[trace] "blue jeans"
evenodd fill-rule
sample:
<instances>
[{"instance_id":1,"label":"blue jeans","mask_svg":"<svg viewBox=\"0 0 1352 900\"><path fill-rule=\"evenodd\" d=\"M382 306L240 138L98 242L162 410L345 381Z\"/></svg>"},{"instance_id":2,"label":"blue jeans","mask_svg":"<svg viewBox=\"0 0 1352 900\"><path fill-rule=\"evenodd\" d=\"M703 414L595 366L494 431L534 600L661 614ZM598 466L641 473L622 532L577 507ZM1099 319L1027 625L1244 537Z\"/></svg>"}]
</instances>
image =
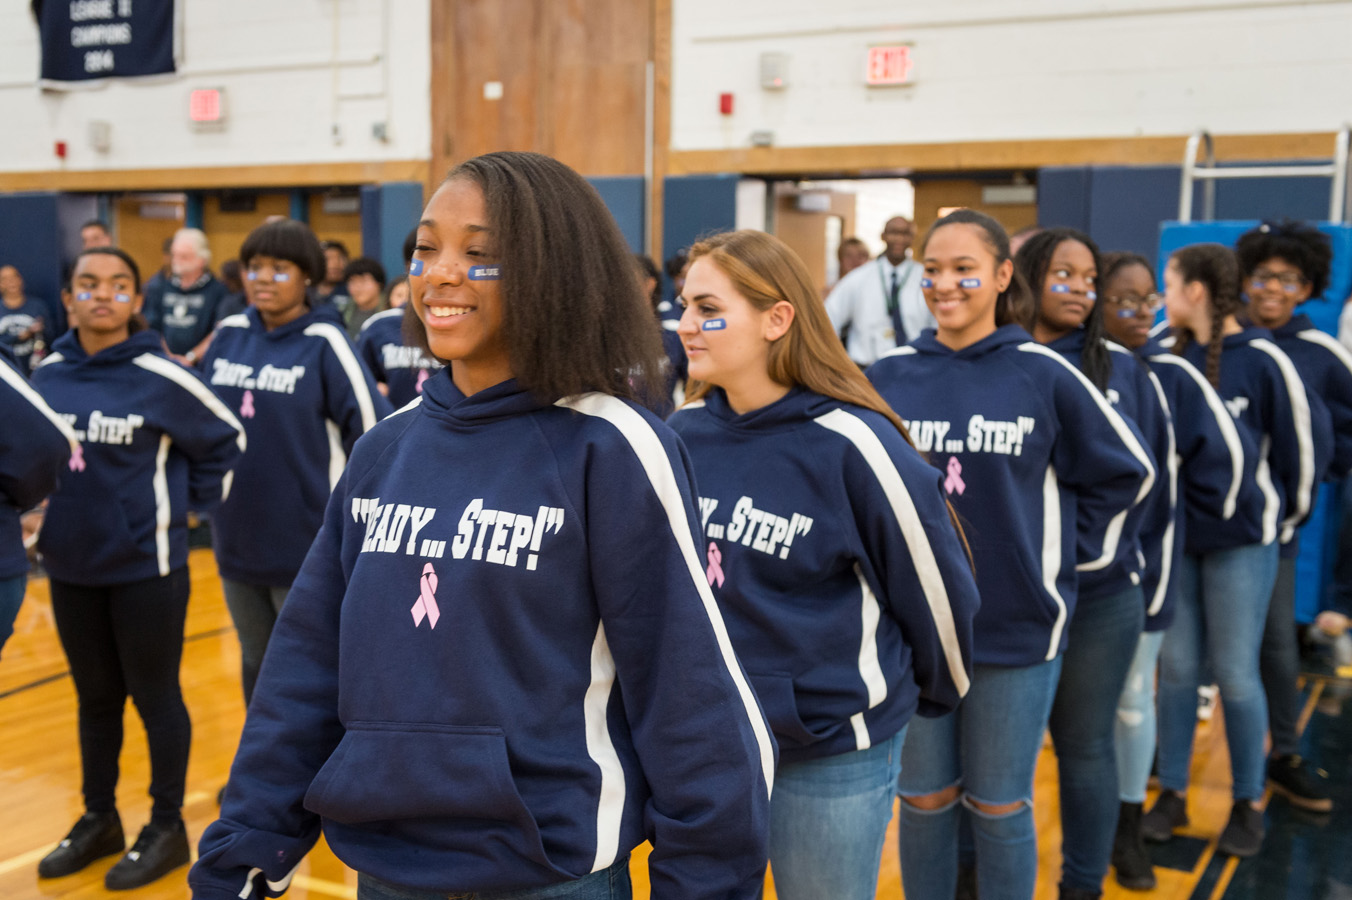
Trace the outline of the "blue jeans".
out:
<instances>
[{"instance_id":1,"label":"blue jeans","mask_svg":"<svg viewBox=\"0 0 1352 900\"><path fill-rule=\"evenodd\" d=\"M557 900L630 900L632 893L628 854L609 867L570 882L536 888L482 893L456 893L436 892L407 888L382 881L364 873L358 875L357 900Z\"/></svg>"},{"instance_id":2,"label":"blue jeans","mask_svg":"<svg viewBox=\"0 0 1352 900\"><path fill-rule=\"evenodd\" d=\"M1062 883L1066 888L1099 892L1108 870L1119 811L1114 727L1117 706L1145 620L1145 602L1141 587L1130 585L1123 591L1093 598L1080 598L1070 624L1061 674L1048 724L1058 759L1063 862Z\"/></svg>"},{"instance_id":3,"label":"blue jeans","mask_svg":"<svg viewBox=\"0 0 1352 900\"><path fill-rule=\"evenodd\" d=\"M250 701L270 636L290 587L246 584L222 578L222 585L224 597L236 630L241 649L241 677L246 707Z\"/></svg>"},{"instance_id":4,"label":"blue jeans","mask_svg":"<svg viewBox=\"0 0 1352 900\"><path fill-rule=\"evenodd\" d=\"M1159 769L1161 787L1181 793L1187 790L1196 722L1196 697L1205 658L1219 687L1224 707L1224 720L1232 772L1234 801L1261 799L1266 781L1267 706L1260 674L1260 649L1269 601L1277 573L1278 548L1275 542L1268 545L1251 545L1182 558L1176 617L1162 644L1159 680Z\"/></svg>"},{"instance_id":5,"label":"blue jeans","mask_svg":"<svg viewBox=\"0 0 1352 900\"><path fill-rule=\"evenodd\" d=\"M1142 632L1119 702L1115 730L1119 798L1122 803L1144 803L1149 775L1155 754L1157 732L1155 691L1157 666L1165 631Z\"/></svg>"},{"instance_id":6,"label":"blue jeans","mask_svg":"<svg viewBox=\"0 0 1352 900\"><path fill-rule=\"evenodd\" d=\"M12 578L0 579L0 652L13 632L13 626L21 607L25 595L27 580L27 575L20 575Z\"/></svg>"},{"instance_id":7,"label":"blue jeans","mask_svg":"<svg viewBox=\"0 0 1352 900\"><path fill-rule=\"evenodd\" d=\"M956 711L939 719L914 718L903 749L899 791L902 796L899 837L902 878L906 897L953 898L957 885L959 802L968 810L973 827L979 895L985 900L1029 900L1033 895L1038 865L1035 824L1032 813L1033 776L1063 661L1059 658L1027 667L975 666L970 692ZM954 786L962 787L959 799L937 810L923 810L909 804L906 799L938 793ZM978 803L988 806L1022 805L1012 813L990 814L976 807Z\"/></svg>"},{"instance_id":8,"label":"blue jeans","mask_svg":"<svg viewBox=\"0 0 1352 900\"><path fill-rule=\"evenodd\" d=\"M814 900L828 896L837 900L872 900L876 896L880 860L902 763L902 749L907 729L903 728L897 735L869 749L779 766L772 795L769 855L776 895L783 900Z\"/></svg>"}]
</instances>

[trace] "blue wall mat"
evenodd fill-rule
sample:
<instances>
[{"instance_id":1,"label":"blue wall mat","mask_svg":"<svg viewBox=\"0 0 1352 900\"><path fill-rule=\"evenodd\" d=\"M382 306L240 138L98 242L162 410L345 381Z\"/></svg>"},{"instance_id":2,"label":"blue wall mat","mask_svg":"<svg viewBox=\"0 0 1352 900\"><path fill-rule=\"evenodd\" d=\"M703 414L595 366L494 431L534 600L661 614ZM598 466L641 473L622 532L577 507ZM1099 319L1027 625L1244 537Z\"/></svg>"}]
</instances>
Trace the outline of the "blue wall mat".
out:
<instances>
[{"instance_id":1,"label":"blue wall mat","mask_svg":"<svg viewBox=\"0 0 1352 900\"><path fill-rule=\"evenodd\" d=\"M51 310L50 322L64 325L65 315L60 303L60 284L63 264L62 249L64 242L60 224L59 195L54 193L0 194L0 265L13 264L24 278L27 294L45 301Z\"/></svg>"},{"instance_id":2,"label":"blue wall mat","mask_svg":"<svg viewBox=\"0 0 1352 900\"><path fill-rule=\"evenodd\" d=\"M645 252L645 232L646 210L644 180L642 176L618 176L614 177L588 177L588 181L597 191L609 209L632 251L637 254Z\"/></svg>"},{"instance_id":3,"label":"blue wall mat","mask_svg":"<svg viewBox=\"0 0 1352 900\"><path fill-rule=\"evenodd\" d=\"M362 254L380 261L392 279L405 270L402 252L403 243L410 230L416 227L423 209L423 185L419 182L390 182L385 184L364 186L360 189Z\"/></svg>"},{"instance_id":4,"label":"blue wall mat","mask_svg":"<svg viewBox=\"0 0 1352 900\"><path fill-rule=\"evenodd\" d=\"M664 179L663 246L662 259L656 261L661 266L678 251L690 247L700 236L734 229L736 220L736 189L740 176L734 175L671 176ZM663 284L663 299L668 302L673 299L672 285L664 273ZM674 307L665 313L665 317L679 318L680 311Z\"/></svg>"}]
</instances>

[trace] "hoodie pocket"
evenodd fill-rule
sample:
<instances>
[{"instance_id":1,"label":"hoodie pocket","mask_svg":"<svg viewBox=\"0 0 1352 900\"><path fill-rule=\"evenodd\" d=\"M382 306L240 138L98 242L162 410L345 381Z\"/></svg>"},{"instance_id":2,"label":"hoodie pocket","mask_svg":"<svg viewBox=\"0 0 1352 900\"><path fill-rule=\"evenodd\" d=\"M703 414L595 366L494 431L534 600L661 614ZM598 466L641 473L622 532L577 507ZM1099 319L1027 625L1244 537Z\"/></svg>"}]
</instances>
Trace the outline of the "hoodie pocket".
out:
<instances>
[{"instance_id":1,"label":"hoodie pocket","mask_svg":"<svg viewBox=\"0 0 1352 900\"><path fill-rule=\"evenodd\" d=\"M346 825L403 820L487 820L506 823L541 856L539 829L517 790L510 771L504 734L496 727L452 726L429 724L358 722L350 724L338 747L317 774L306 795L304 807L324 817Z\"/></svg>"},{"instance_id":2,"label":"hoodie pocket","mask_svg":"<svg viewBox=\"0 0 1352 900\"><path fill-rule=\"evenodd\" d=\"M749 676L776 739L783 745L805 747L816 743L826 736L827 732L815 733L804 723L799 712L792 676L781 673L758 674L750 673Z\"/></svg>"}]
</instances>

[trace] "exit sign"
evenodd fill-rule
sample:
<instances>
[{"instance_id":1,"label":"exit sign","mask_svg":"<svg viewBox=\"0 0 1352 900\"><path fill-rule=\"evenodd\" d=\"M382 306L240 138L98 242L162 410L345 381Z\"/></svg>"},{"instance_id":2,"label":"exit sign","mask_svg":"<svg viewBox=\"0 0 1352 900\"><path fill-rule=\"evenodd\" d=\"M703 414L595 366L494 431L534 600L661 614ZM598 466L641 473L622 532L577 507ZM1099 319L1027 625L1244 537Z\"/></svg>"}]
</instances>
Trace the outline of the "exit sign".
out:
<instances>
[{"instance_id":1,"label":"exit sign","mask_svg":"<svg viewBox=\"0 0 1352 900\"><path fill-rule=\"evenodd\" d=\"M189 100L189 114L190 122L199 129L217 127L223 125L225 116L224 91L219 88L191 90Z\"/></svg>"},{"instance_id":2,"label":"exit sign","mask_svg":"<svg viewBox=\"0 0 1352 900\"><path fill-rule=\"evenodd\" d=\"M903 85L910 83L913 69L912 47L908 45L869 47L866 71L866 83L871 86Z\"/></svg>"}]
</instances>

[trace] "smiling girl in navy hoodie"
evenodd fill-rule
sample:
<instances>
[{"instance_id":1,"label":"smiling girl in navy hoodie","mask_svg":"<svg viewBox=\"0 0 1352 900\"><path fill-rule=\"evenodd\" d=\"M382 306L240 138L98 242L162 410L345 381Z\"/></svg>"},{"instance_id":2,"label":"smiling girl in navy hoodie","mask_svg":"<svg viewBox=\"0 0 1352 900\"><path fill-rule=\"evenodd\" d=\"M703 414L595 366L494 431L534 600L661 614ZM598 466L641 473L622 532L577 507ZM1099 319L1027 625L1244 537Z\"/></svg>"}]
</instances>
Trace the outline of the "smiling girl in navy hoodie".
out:
<instances>
[{"instance_id":1,"label":"smiling girl in navy hoodie","mask_svg":"<svg viewBox=\"0 0 1352 900\"><path fill-rule=\"evenodd\" d=\"M682 446L671 430L632 401L659 370L660 345L623 239L595 190L563 164L534 153L494 153L462 163L430 199L419 226L409 297L433 355L450 363L425 383L422 399L382 422L358 443L272 638L217 823L206 831L189 884L202 900L279 894L321 830L336 855L359 872L358 897L408 900L482 893L498 898L628 898L628 853L647 838L653 898L756 898L763 884L774 745L708 585L691 472Z\"/></svg>"},{"instance_id":2,"label":"smiling girl in navy hoodie","mask_svg":"<svg viewBox=\"0 0 1352 900\"><path fill-rule=\"evenodd\" d=\"M1173 435L1157 379L1125 348L1104 339L1104 306L1097 298L1095 278L1101 266L1097 247L1087 235L1070 228L1052 228L1031 237L1018 252L1015 263L1039 297L1033 332L1036 340L1061 354L1107 397L1111 406L1136 428L1159 474L1151 493L1116 525L1120 530L1115 555L1095 555L1092 545L1078 554L1077 606L1068 630L1068 645L1049 723L1058 761L1063 863L1061 894L1062 898L1098 897L1108 870L1119 811L1114 729L1119 699L1145 621L1147 592L1153 595L1160 573L1147 569L1140 541L1141 528L1160 534L1171 513L1168 497ZM1099 525L1092 516L1082 516L1081 526L1091 543Z\"/></svg>"},{"instance_id":3,"label":"smiling girl in navy hoodie","mask_svg":"<svg viewBox=\"0 0 1352 900\"><path fill-rule=\"evenodd\" d=\"M892 808L906 727L914 714L941 716L954 710L970 683L971 619L979 606L969 561L945 500L940 476L915 452L901 423L844 352L801 260L778 239L755 230L710 237L691 248L679 333L688 355L693 399L669 420L690 451L697 477L710 565L707 574L728 620L729 632L775 732L781 755L771 812L770 857L777 895L788 900L828 897L869 900L876 895L879 859Z\"/></svg>"},{"instance_id":4,"label":"smiling girl in navy hoodie","mask_svg":"<svg viewBox=\"0 0 1352 900\"><path fill-rule=\"evenodd\" d=\"M225 598L240 641L243 690L247 705L277 616L322 520L329 494L341 474L356 440L392 409L356 353L333 306L313 303L311 287L323 278L324 256L310 227L293 220L277 220L254 229L239 250L250 306L245 312L222 320L201 365L213 390L242 420L253 450L237 467L230 496L212 519L213 542Z\"/></svg>"},{"instance_id":5,"label":"smiling girl in navy hoodie","mask_svg":"<svg viewBox=\"0 0 1352 900\"><path fill-rule=\"evenodd\" d=\"M49 878L72 874L99 858L123 851L124 836L115 801L126 698L130 694L145 725L151 766L152 816L130 851L109 870L104 881L110 890L143 886L190 860L181 812L192 728L178 682L189 593L187 512L211 510L228 490L229 472L246 446L242 426L195 374L166 356L159 335L146 329L141 316L140 279L135 263L121 249L99 248L84 250L73 265L67 309L72 326L34 373L33 383L54 411L66 419L81 442L47 507L38 543L50 579L53 614L77 693L85 812L62 843L39 863L39 876Z\"/></svg>"},{"instance_id":6,"label":"smiling girl in navy hoodie","mask_svg":"<svg viewBox=\"0 0 1352 900\"><path fill-rule=\"evenodd\" d=\"M1076 557L1116 559L1122 517L1149 489L1155 473L1148 452L1103 395L1060 354L1035 342L1019 323L1029 319L1027 289L1009 257L1008 238L999 224L984 214L962 209L933 225L923 249L925 298L939 327L878 361L867 374L944 476L944 486L970 540L982 605L974 623L974 671L970 693L956 712L942 718L913 720L903 753L900 844L903 880L908 897L952 897L958 880L959 802L972 814L979 892L983 900L1029 900L1037 874L1036 835L1031 807L1033 773L1056 687L1069 623L1076 607Z\"/></svg>"},{"instance_id":7,"label":"smiling girl in navy hoodie","mask_svg":"<svg viewBox=\"0 0 1352 900\"><path fill-rule=\"evenodd\" d=\"M1247 430L1257 449L1253 481L1263 497L1262 514L1196 528L1189 519L1175 620L1166 634L1161 652L1159 687L1159 752L1160 796L1142 823L1146 839L1164 841L1188 822L1185 799L1195 730L1196 692L1204 659L1208 661L1224 700L1226 734L1231 763L1234 805L1217 847L1233 856L1254 856L1262 846L1267 710L1259 669L1260 644L1278 563L1278 537L1307 515L1316 476L1310 409L1303 385L1291 360L1273 342L1268 330L1241 325L1235 316L1242 311L1238 266L1231 250L1218 244L1200 244L1179 249L1170 258L1165 274L1167 314L1177 338L1173 350L1202 370L1242 429Z\"/></svg>"},{"instance_id":8,"label":"smiling girl in navy hoodie","mask_svg":"<svg viewBox=\"0 0 1352 900\"><path fill-rule=\"evenodd\" d=\"M1187 522L1203 529L1230 521L1236 514L1257 520L1262 498L1252 485L1256 454L1251 438L1237 427L1216 392L1191 363L1160 346L1148 333L1161 303L1149 262L1136 254L1116 253L1104 257L1097 280L1105 333L1148 365L1161 388L1173 427L1174 446L1161 461L1159 475L1167 490L1152 499L1167 515L1148 515L1140 534L1147 575L1142 580L1147 615L1118 705L1115 738L1120 805L1112 861L1118 883L1133 890L1152 890L1157 883L1141 832L1142 808L1156 748L1156 667L1166 628L1173 622Z\"/></svg>"}]
</instances>

